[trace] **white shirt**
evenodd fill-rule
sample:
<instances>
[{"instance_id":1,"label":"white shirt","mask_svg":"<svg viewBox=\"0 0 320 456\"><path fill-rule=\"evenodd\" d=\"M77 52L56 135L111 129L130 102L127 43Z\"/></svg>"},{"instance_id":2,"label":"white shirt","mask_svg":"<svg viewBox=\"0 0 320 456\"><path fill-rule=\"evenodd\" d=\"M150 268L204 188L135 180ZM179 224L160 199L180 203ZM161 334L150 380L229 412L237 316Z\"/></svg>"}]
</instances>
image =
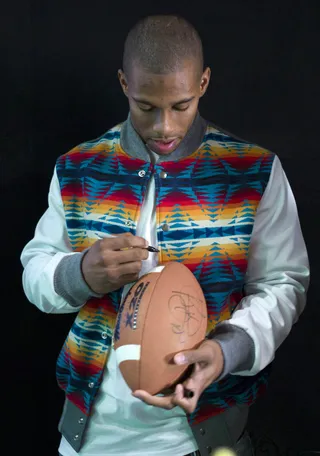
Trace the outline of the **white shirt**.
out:
<instances>
[{"instance_id":1,"label":"white shirt","mask_svg":"<svg viewBox=\"0 0 320 456\"><path fill-rule=\"evenodd\" d=\"M253 339L255 350L255 359L251 370L232 373L247 376L257 374L273 360L277 349L285 339L306 305L306 293L309 283L309 266L306 248L301 231L295 200L279 159L275 157L269 181L258 208L251 239L245 285L245 295L229 320L223 324L232 324L244 329ZM93 414L89 422L84 444L79 454L62 438L59 450L63 456L117 456L125 454L131 456L152 454L161 456L184 455L195 450L197 446L183 411L178 408L167 411L145 405L131 395L116 366L112 352L107 367L107 372L95 402ZM54 291L53 277L56 266L65 255L73 254L68 239L58 179L55 171L49 193L49 207L38 223L34 237L25 247L21 256L23 267L23 287L28 299L44 312L63 313L78 311L82 307L74 308ZM156 235L154 211L154 180L150 179L148 193L141 215L148 218L139 220L137 234L149 240L150 244L156 246ZM146 272L154 267L152 254L141 272Z\"/></svg>"}]
</instances>

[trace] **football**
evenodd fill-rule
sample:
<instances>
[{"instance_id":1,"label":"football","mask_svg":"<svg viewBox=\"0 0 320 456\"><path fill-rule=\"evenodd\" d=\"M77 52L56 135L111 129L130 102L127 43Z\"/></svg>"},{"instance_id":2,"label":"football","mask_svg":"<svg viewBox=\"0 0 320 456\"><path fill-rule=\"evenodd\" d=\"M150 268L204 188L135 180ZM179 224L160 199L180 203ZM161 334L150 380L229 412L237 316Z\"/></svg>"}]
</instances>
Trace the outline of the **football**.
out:
<instances>
[{"instance_id":1,"label":"football","mask_svg":"<svg viewBox=\"0 0 320 456\"><path fill-rule=\"evenodd\" d=\"M207 328L207 309L204 295L199 283L192 272L184 264L177 262L169 262L162 266L158 266L140 278L130 289L123 301L118 313L114 335L114 348L118 365L124 379L132 391L142 389L153 395L158 394L169 388L182 378L189 366L174 364L173 358L176 353L195 348L204 340Z\"/></svg>"}]
</instances>

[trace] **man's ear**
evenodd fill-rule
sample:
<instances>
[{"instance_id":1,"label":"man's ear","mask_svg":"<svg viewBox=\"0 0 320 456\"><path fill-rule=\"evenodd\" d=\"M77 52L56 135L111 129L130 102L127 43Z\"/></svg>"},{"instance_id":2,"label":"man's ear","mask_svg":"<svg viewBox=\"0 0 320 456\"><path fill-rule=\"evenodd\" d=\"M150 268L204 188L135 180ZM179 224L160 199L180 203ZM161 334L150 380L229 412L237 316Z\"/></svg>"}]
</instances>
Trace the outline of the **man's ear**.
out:
<instances>
[{"instance_id":1,"label":"man's ear","mask_svg":"<svg viewBox=\"0 0 320 456\"><path fill-rule=\"evenodd\" d=\"M200 87L200 97L202 97L206 92L209 85L211 74L211 70L208 66L203 73L201 78Z\"/></svg>"},{"instance_id":2,"label":"man's ear","mask_svg":"<svg viewBox=\"0 0 320 456\"><path fill-rule=\"evenodd\" d=\"M126 77L123 71L124 70L119 69L118 72L118 78L123 91L126 97L127 95L128 97L128 85Z\"/></svg>"}]
</instances>

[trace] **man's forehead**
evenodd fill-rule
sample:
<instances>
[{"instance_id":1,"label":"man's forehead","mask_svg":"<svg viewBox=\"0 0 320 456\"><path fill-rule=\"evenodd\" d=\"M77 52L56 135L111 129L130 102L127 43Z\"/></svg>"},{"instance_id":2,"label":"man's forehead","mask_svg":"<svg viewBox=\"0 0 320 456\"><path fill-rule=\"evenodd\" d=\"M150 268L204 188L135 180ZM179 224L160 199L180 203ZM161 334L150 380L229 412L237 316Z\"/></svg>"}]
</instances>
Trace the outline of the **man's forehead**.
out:
<instances>
[{"instance_id":1,"label":"man's forehead","mask_svg":"<svg viewBox=\"0 0 320 456\"><path fill-rule=\"evenodd\" d=\"M142 104L146 104L159 107L168 105L172 106L184 103L191 101L194 97L193 90L173 90L175 89L169 90L164 87L163 91L159 87L155 90L142 90L133 91L131 95L133 99L137 102Z\"/></svg>"},{"instance_id":2,"label":"man's forehead","mask_svg":"<svg viewBox=\"0 0 320 456\"><path fill-rule=\"evenodd\" d=\"M198 73L194 62L190 61L186 61L183 65L172 71L164 73L157 73L146 70L141 65L137 64L133 65L131 71L130 78L130 82L132 81L134 85L143 88L148 88L155 85L164 86L171 86L174 88L188 84L192 83L198 77Z\"/></svg>"},{"instance_id":3,"label":"man's forehead","mask_svg":"<svg viewBox=\"0 0 320 456\"><path fill-rule=\"evenodd\" d=\"M131 94L134 98L143 98L147 97L156 98L169 97L181 99L190 97L192 92L195 90L197 81L195 76L192 72L184 70L165 74L155 74L137 70L137 71L132 74L132 78L130 80L129 87Z\"/></svg>"}]
</instances>

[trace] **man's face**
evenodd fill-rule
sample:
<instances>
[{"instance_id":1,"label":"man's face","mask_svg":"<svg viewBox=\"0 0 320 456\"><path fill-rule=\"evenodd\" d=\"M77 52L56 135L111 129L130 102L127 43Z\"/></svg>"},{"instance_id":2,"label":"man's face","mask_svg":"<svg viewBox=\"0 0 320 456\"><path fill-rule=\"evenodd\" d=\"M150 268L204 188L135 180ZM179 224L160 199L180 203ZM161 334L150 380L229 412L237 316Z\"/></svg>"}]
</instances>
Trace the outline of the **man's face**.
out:
<instances>
[{"instance_id":1,"label":"man's face","mask_svg":"<svg viewBox=\"0 0 320 456\"><path fill-rule=\"evenodd\" d=\"M199 101L206 91L210 78L210 71L208 67L200 78L194 62L186 61L181 70L173 73L162 75L148 73L136 64L131 70L130 79L128 79L120 69L118 75L123 90L129 101L131 118L134 128L149 148L160 155L168 155L175 150L187 133L196 115Z\"/></svg>"}]
</instances>

